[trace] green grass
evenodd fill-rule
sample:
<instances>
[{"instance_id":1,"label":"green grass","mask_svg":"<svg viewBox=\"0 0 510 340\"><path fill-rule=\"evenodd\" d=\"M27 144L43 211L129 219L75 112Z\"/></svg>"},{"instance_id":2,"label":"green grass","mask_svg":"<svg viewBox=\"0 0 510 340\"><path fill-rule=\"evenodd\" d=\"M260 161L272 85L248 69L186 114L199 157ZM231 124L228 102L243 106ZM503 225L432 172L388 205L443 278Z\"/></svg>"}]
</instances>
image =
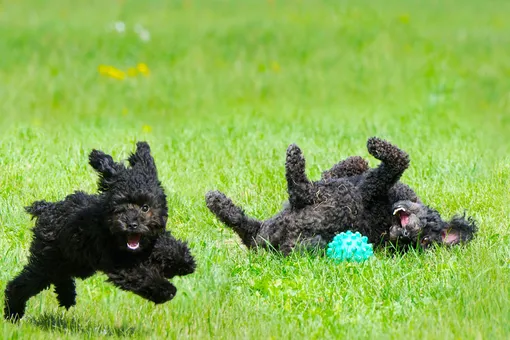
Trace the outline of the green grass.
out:
<instances>
[{"instance_id":1,"label":"green grass","mask_svg":"<svg viewBox=\"0 0 510 340\"><path fill-rule=\"evenodd\" d=\"M173 301L159 307L105 283L102 273L78 284L78 305L67 312L59 308L52 290L30 299L26 316L18 326L0 321L0 338L96 338L100 337L268 339L341 338L507 339L510 335L510 142L510 26L508 1L313 1L192 1L29 1L0 3L0 290L24 266L28 250L31 222L22 207L37 199L57 200L78 189L94 192L96 176L87 164L87 153L97 147L119 158L132 151L137 140L149 140L170 202L169 226L177 237L188 239L199 265L196 274L174 280L180 292ZM223 227L204 206L204 193L211 189L223 190L255 217L266 218L278 211L286 197L283 166L286 146L295 141L306 154L309 176L316 179L323 170L350 154L368 156L364 143L372 134L389 139L410 153L413 163L402 179L413 187L426 202L448 217L465 209L479 221L480 233L469 246L394 257L380 252L370 263L334 265L323 258L296 254L286 259L264 251L248 252L231 231ZM148 64L150 76L116 80L99 75L98 65L111 65L124 70L141 62ZM150 30L152 39L144 44L132 30L137 22ZM120 35L106 28L117 19L126 22L128 32Z\"/></svg>"}]
</instances>

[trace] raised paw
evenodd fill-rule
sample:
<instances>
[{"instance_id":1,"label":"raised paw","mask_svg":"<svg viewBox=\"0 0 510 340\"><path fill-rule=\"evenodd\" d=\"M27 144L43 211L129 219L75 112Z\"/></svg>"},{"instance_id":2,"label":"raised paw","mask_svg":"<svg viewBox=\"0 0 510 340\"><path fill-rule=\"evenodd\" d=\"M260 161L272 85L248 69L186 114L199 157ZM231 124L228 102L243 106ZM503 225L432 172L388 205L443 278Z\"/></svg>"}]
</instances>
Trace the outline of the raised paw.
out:
<instances>
[{"instance_id":1,"label":"raised paw","mask_svg":"<svg viewBox=\"0 0 510 340\"><path fill-rule=\"evenodd\" d=\"M298 172L304 171L305 165L305 160L302 153L301 149L295 144L291 144L287 149L286 158L286 165L287 171L300 171Z\"/></svg>"},{"instance_id":2,"label":"raised paw","mask_svg":"<svg viewBox=\"0 0 510 340\"><path fill-rule=\"evenodd\" d=\"M407 168L409 161L409 157L407 153L396 146L385 140L375 137L370 137L367 142L367 148L370 154L375 157L375 158L391 165L397 165L400 167Z\"/></svg>"},{"instance_id":3,"label":"raised paw","mask_svg":"<svg viewBox=\"0 0 510 340\"><path fill-rule=\"evenodd\" d=\"M165 278L172 278L177 275L182 276L188 275L194 272L196 268L196 263L191 253L189 248L185 242L176 239L167 231L157 239L150 257L150 262L158 267L160 272L162 272Z\"/></svg>"},{"instance_id":4,"label":"raised paw","mask_svg":"<svg viewBox=\"0 0 510 340\"><path fill-rule=\"evenodd\" d=\"M217 214L222 211L228 210L232 207L233 203L226 195L219 191L215 190L214 191L210 191L206 193L205 198L207 207L214 213Z\"/></svg>"},{"instance_id":5,"label":"raised paw","mask_svg":"<svg viewBox=\"0 0 510 340\"><path fill-rule=\"evenodd\" d=\"M287 149L287 158L293 158L291 159L299 158L303 158L301 149L295 144L290 144Z\"/></svg>"},{"instance_id":6,"label":"raised paw","mask_svg":"<svg viewBox=\"0 0 510 340\"><path fill-rule=\"evenodd\" d=\"M221 210L221 208L225 206L230 204L229 200L226 195L219 191L215 190L214 191L210 191L206 193L205 198L207 207L213 212Z\"/></svg>"},{"instance_id":7,"label":"raised paw","mask_svg":"<svg viewBox=\"0 0 510 340\"><path fill-rule=\"evenodd\" d=\"M305 160L301 150L296 144L292 144L287 148L286 165L286 172L287 180L292 180L292 182L308 182L308 181L305 175Z\"/></svg>"}]
</instances>

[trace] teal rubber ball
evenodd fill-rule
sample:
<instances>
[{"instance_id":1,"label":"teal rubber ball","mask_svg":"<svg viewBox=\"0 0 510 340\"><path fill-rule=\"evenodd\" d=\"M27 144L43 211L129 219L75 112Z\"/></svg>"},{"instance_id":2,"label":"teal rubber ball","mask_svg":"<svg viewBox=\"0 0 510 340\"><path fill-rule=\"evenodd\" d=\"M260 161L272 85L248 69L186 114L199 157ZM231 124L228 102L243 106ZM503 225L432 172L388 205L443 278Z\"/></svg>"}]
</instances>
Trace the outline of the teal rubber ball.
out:
<instances>
[{"instance_id":1,"label":"teal rubber ball","mask_svg":"<svg viewBox=\"0 0 510 340\"><path fill-rule=\"evenodd\" d=\"M359 232L353 233L350 230L336 235L328 245L326 252L326 256L338 263L343 261L356 262L362 262L373 256L373 245L368 243L368 239L366 236L362 236Z\"/></svg>"}]
</instances>

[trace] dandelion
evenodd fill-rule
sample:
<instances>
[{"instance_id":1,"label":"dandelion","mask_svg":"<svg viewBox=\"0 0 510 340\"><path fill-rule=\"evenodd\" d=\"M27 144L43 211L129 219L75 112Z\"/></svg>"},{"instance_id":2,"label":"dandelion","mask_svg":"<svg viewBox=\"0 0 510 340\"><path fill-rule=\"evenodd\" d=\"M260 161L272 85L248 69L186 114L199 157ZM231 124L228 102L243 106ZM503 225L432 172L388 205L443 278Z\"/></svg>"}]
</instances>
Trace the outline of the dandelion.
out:
<instances>
[{"instance_id":1,"label":"dandelion","mask_svg":"<svg viewBox=\"0 0 510 340\"><path fill-rule=\"evenodd\" d=\"M134 67L130 67L125 71L121 70L109 65L98 65L98 73L104 76L120 80L124 80L127 77L135 77L140 74L147 77L150 73L148 66L144 63L139 63Z\"/></svg>"},{"instance_id":2,"label":"dandelion","mask_svg":"<svg viewBox=\"0 0 510 340\"><path fill-rule=\"evenodd\" d=\"M106 65L99 65L98 70L98 71L101 75L120 80L124 80L126 76L125 72L116 68L112 66Z\"/></svg>"},{"instance_id":3,"label":"dandelion","mask_svg":"<svg viewBox=\"0 0 510 340\"><path fill-rule=\"evenodd\" d=\"M148 67L145 63L138 63L136 67L139 73L143 74L144 76L148 76L150 73L150 71Z\"/></svg>"}]
</instances>

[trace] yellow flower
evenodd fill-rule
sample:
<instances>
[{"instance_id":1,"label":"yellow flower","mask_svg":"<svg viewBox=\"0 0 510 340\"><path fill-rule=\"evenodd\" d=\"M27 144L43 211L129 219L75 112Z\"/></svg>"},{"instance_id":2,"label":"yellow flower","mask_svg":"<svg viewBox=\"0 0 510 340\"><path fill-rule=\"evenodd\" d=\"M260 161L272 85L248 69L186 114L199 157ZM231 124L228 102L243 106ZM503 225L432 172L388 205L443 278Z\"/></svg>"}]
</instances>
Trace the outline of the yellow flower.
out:
<instances>
[{"instance_id":1,"label":"yellow flower","mask_svg":"<svg viewBox=\"0 0 510 340\"><path fill-rule=\"evenodd\" d=\"M126 76L125 72L116 68L112 66L106 65L101 65L98 67L98 71L101 75L109 77L120 80L124 80Z\"/></svg>"},{"instance_id":2,"label":"yellow flower","mask_svg":"<svg viewBox=\"0 0 510 340\"><path fill-rule=\"evenodd\" d=\"M120 70L115 68L111 68L108 74L111 78L114 78L120 80L124 80L126 76L124 72Z\"/></svg>"},{"instance_id":3,"label":"yellow flower","mask_svg":"<svg viewBox=\"0 0 510 340\"><path fill-rule=\"evenodd\" d=\"M152 132L152 127L149 125L143 125L142 128L142 132L144 133L148 133Z\"/></svg>"},{"instance_id":4,"label":"yellow flower","mask_svg":"<svg viewBox=\"0 0 510 340\"><path fill-rule=\"evenodd\" d=\"M148 76L150 73L150 71L148 67L145 63L138 63L136 67L136 68L138 71L140 73L146 76Z\"/></svg>"},{"instance_id":5,"label":"yellow flower","mask_svg":"<svg viewBox=\"0 0 510 340\"><path fill-rule=\"evenodd\" d=\"M99 65L98 68L98 72L102 75L106 75L110 67L111 66L103 65Z\"/></svg>"}]
</instances>

